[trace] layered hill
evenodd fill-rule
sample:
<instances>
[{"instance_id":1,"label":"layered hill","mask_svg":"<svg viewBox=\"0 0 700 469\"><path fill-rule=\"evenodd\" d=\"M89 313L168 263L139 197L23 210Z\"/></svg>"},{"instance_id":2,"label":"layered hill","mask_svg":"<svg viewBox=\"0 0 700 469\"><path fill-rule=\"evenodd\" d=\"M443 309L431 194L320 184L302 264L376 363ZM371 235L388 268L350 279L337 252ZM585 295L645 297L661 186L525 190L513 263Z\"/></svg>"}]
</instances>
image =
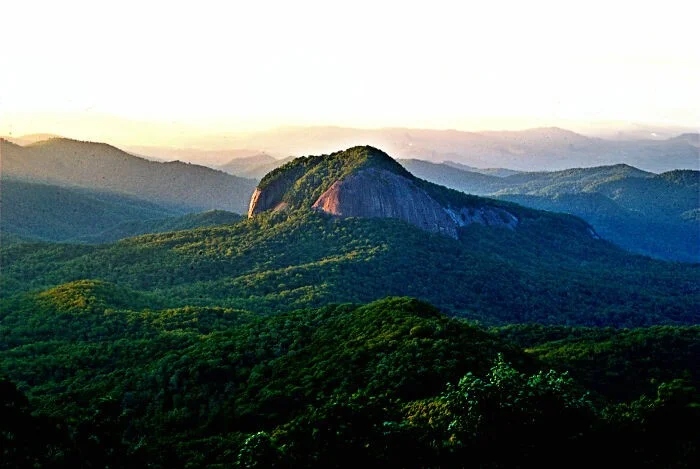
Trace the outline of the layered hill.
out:
<instances>
[{"instance_id":1,"label":"layered hill","mask_svg":"<svg viewBox=\"0 0 700 469\"><path fill-rule=\"evenodd\" d=\"M277 159L265 153L235 158L234 158L217 168L232 175L259 180L271 171L280 166L293 159L293 157L289 157L284 159Z\"/></svg>"},{"instance_id":2,"label":"layered hill","mask_svg":"<svg viewBox=\"0 0 700 469\"><path fill-rule=\"evenodd\" d=\"M2 178L64 186L92 189L129 196L177 210L196 212L216 209L245 214L247 200L255 185L253 180L237 177L206 167L178 162L162 163L139 158L107 144L78 141L60 138L56 138L22 146L0 139L0 149Z\"/></svg>"},{"instance_id":3,"label":"layered hill","mask_svg":"<svg viewBox=\"0 0 700 469\"><path fill-rule=\"evenodd\" d=\"M529 207L572 214L582 218L592 225L601 236L630 251L664 259L700 263L700 222L697 216L700 205L700 171L676 170L660 174L649 173L627 165L604 166L591 168L580 168L549 172L525 172L499 177L464 170L448 163L440 164L417 160L400 160L401 164L417 176L464 192L516 202Z\"/></svg>"},{"instance_id":4,"label":"layered hill","mask_svg":"<svg viewBox=\"0 0 700 469\"><path fill-rule=\"evenodd\" d=\"M464 195L416 178L378 149L364 147L299 159L263 178L250 205L250 216L234 224L142 236L100 246L41 243L0 246L0 407L5 411L0 441L8 467L358 467L378 464L389 467L558 467L572 455L578 465L589 466L604 460L622 467L685 467L698 456L698 371L700 266L657 261L630 254L593 235L588 224L572 216L534 210L511 203ZM450 225L442 215L463 211L507 213L518 223L491 224L483 218ZM662 325L631 330L606 326ZM405 296L432 300L438 308ZM485 330L476 321L500 325Z\"/></svg>"},{"instance_id":5,"label":"layered hill","mask_svg":"<svg viewBox=\"0 0 700 469\"><path fill-rule=\"evenodd\" d=\"M0 310L2 341L0 345L0 402L3 406L3 461L7 467L59 467L72 466L149 468L230 467L260 467L349 468L381 462L390 467L464 467L464 460L477 467L559 466L563 457L551 447L564 447L588 466L602 459L642 467L682 467L697 454L697 388L700 376L695 358L700 342L699 327L658 327L627 330L529 326L486 329L440 314L433 306L408 298L387 298L365 305L342 304L261 317L237 310L213 307L160 308L154 299L105 282L84 280L41 291Z\"/></svg>"},{"instance_id":6,"label":"layered hill","mask_svg":"<svg viewBox=\"0 0 700 469\"><path fill-rule=\"evenodd\" d=\"M232 212L213 210L189 214L187 208L160 205L127 195L89 189L43 184L3 178L0 190L0 238L1 242L35 241L90 243L114 242L120 239L147 233L155 233L237 222L242 217Z\"/></svg>"},{"instance_id":7,"label":"layered hill","mask_svg":"<svg viewBox=\"0 0 700 469\"><path fill-rule=\"evenodd\" d=\"M361 303L389 296L411 296L433 303L448 314L490 323L535 322L554 324L610 325L697 324L700 274L698 265L673 264L634 256L597 237L588 224L573 216L530 209L508 202L470 196L417 179L386 154L372 147L357 147L339 153L299 158L262 179L251 201L250 217L235 224L144 236L102 246L15 245L1 248L3 298L86 278L108 282L158 297L163 306L180 307L189 305L230 307L268 314L305 307L341 302Z\"/></svg>"},{"instance_id":8,"label":"layered hill","mask_svg":"<svg viewBox=\"0 0 700 469\"><path fill-rule=\"evenodd\" d=\"M601 138L584 135L565 129L554 127L535 128L515 131L484 131L476 132L406 128L363 129L339 127L287 127L245 135L227 135L226 144L231 148L254 148L275 156L319 154L356 145L368 144L383 149L396 158L405 159L420 159L435 162L450 161L479 168L509 168L521 171L550 171L578 167L588 167L619 164L627 164L644 170L658 173L678 169L700 170L700 151L696 133L687 133L677 137L659 139L653 136L652 131L647 132L645 137ZM198 145L215 144L213 140L201 140Z\"/></svg>"}]
</instances>

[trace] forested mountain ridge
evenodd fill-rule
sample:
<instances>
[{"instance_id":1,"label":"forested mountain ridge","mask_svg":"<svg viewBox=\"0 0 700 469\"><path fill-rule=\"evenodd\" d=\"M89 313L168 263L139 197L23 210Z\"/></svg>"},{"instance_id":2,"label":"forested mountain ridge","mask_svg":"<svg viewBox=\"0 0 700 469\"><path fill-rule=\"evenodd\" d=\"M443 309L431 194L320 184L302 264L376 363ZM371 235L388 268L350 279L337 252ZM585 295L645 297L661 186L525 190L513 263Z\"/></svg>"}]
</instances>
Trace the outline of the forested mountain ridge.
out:
<instances>
[{"instance_id":1,"label":"forested mountain ridge","mask_svg":"<svg viewBox=\"0 0 700 469\"><path fill-rule=\"evenodd\" d=\"M381 151L362 146L347 152L301 158L269 174L258 186L249 218L234 224L127 239L112 245L85 247L34 244L2 247L0 254L4 267L2 297L10 298L17 294L82 279L102 280L161 297L164 305L175 308L190 305L230 307L264 313L339 302L365 303L390 295L415 297L432 303L449 314L494 324L535 322L555 324L634 326L658 324L695 324L698 320L700 266L671 264L633 256L596 237L584 221L568 215L533 210L511 203L472 196L421 181ZM434 213L446 214L446 208L467 212L461 224L446 225L454 231L428 229L400 216L386 216L385 209L405 199L383 198L380 212L350 215L318 207L322 196L363 171L379 172L380 176L363 186L362 195L373 195L374 186L400 177Z\"/></svg>"},{"instance_id":2,"label":"forested mountain ridge","mask_svg":"<svg viewBox=\"0 0 700 469\"><path fill-rule=\"evenodd\" d=\"M255 185L254 180L237 177L206 167L176 161L167 163L151 161L132 155L112 146L102 143L84 142L61 138L56 138L21 146L0 139L0 151L3 179L11 178L32 182L38 182L55 185L86 188L136 197L145 201L176 209L185 209L189 212L198 212L215 209L231 211L237 213L245 213L247 200Z\"/></svg>"},{"instance_id":3,"label":"forested mountain ridge","mask_svg":"<svg viewBox=\"0 0 700 469\"><path fill-rule=\"evenodd\" d=\"M149 202L132 196L92 189L69 187L31 182L3 177L0 189L0 235L5 243L15 240L84 243L100 244L147 233L155 233L237 222L242 216L231 212L214 210L198 213L187 213L191 210L186 206L165 206Z\"/></svg>"},{"instance_id":4,"label":"forested mountain ridge","mask_svg":"<svg viewBox=\"0 0 700 469\"><path fill-rule=\"evenodd\" d=\"M390 218L401 219L427 231L442 233L455 238L459 237L458 232L461 228L473 224L516 230L521 221L533 215L526 209L460 193L417 178L384 152L372 147L352 147L344 151L296 159L266 175L258 185L250 203L249 217L268 210L287 212L302 209L309 209L341 217ZM597 237L590 227L585 228L592 237ZM583 223L571 221L581 228ZM547 218L542 213L536 216Z\"/></svg>"},{"instance_id":5,"label":"forested mountain ridge","mask_svg":"<svg viewBox=\"0 0 700 469\"><path fill-rule=\"evenodd\" d=\"M575 168L562 171L530 173L524 172L504 177L496 177L462 170L447 164L437 164L416 160L400 160L401 164L417 176L467 193L511 201L537 209L568 213L581 217L593 226L598 234L630 251L663 259L690 262L700 262L700 221L696 215L700 209L700 171L676 170L659 174L649 173L627 165L619 165L589 168Z\"/></svg>"},{"instance_id":6,"label":"forested mountain ridge","mask_svg":"<svg viewBox=\"0 0 700 469\"><path fill-rule=\"evenodd\" d=\"M636 350L625 331L545 328L535 331L509 329L488 331L456 319L446 318L430 305L407 298L388 298L366 305L340 304L263 317L232 309L197 307L132 310L128 305L133 293L102 282L80 282L39 294L36 302L0 310L4 340L0 346L0 403L9 419L3 421L1 462L8 467L81 465L137 468L234 467L348 467L379 462L398 467L452 467L513 468L525 463L557 468L562 456L551 449L553 443L585 462L605 460L659 469L670 466L690 468L698 452L697 365L668 357L675 349L653 329L639 329L632 332L656 353L645 357L650 376L661 380L638 384L639 368L625 359ZM619 345L609 348L601 370L576 362L578 346L584 350L604 338ZM679 337L674 346L697 348L700 344L698 328L668 327L666 335ZM520 348L519 342L536 340L539 348L556 352L550 356ZM552 338L569 335L568 351ZM616 392L620 381L630 383L623 398ZM593 392L581 384L595 383Z\"/></svg>"}]
</instances>

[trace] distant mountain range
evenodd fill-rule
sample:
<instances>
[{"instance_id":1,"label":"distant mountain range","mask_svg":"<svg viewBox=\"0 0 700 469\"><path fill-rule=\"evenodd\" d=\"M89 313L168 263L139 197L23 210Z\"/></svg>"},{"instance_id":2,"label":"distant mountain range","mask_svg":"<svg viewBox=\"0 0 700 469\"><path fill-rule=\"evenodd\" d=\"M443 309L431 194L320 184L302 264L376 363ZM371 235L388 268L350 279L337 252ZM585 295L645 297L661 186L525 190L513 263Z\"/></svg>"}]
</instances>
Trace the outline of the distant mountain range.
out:
<instances>
[{"instance_id":1,"label":"distant mountain range","mask_svg":"<svg viewBox=\"0 0 700 469\"><path fill-rule=\"evenodd\" d=\"M158 205L171 210L190 213L216 209L240 213L247 212L247 201L255 186L255 181L230 175L207 167L174 161L166 163L151 161L130 154L107 144L77 141L59 137L22 146L0 139L1 170L3 179L13 179L62 186L97 190L137 198L145 202Z\"/></svg>"},{"instance_id":2,"label":"distant mountain range","mask_svg":"<svg viewBox=\"0 0 700 469\"><path fill-rule=\"evenodd\" d=\"M468 193L507 200L538 209L568 213L581 217L593 225L601 236L631 251L664 259L700 263L700 171L676 170L656 175L627 165L619 165L548 172L523 172L500 177L459 169L448 163L437 164L419 160L400 160L401 164L417 176L438 184Z\"/></svg>"},{"instance_id":3,"label":"distant mountain range","mask_svg":"<svg viewBox=\"0 0 700 469\"><path fill-rule=\"evenodd\" d=\"M357 145L369 145L383 149L397 159L419 159L440 163L448 161L480 168L507 168L520 171L546 171L619 164L626 164L648 171L657 173L678 169L700 170L700 145L697 133L687 133L670 138L628 138L606 139L585 136L568 130L555 127L539 128L517 131L492 131L470 132L451 130L412 129L406 128L358 129L338 127L287 127L256 133L227 135L218 139L232 149L243 148L255 150L247 155L265 153L277 158L334 152L339 148L347 148ZM216 138L193 141L193 148L216 144ZM225 164L223 158L217 165Z\"/></svg>"},{"instance_id":4,"label":"distant mountain range","mask_svg":"<svg viewBox=\"0 0 700 469\"><path fill-rule=\"evenodd\" d=\"M265 153L244 157L235 158L217 168L232 175L259 180L272 170L292 160L293 157L281 159L277 159Z\"/></svg>"},{"instance_id":5,"label":"distant mountain range","mask_svg":"<svg viewBox=\"0 0 700 469\"><path fill-rule=\"evenodd\" d=\"M144 201L138 198L85 188L72 188L3 178L0 193L0 240L6 242L21 241L39 241L85 243L106 243L137 235L195 228L237 222L242 216L230 212L215 210L194 214Z\"/></svg>"}]
</instances>

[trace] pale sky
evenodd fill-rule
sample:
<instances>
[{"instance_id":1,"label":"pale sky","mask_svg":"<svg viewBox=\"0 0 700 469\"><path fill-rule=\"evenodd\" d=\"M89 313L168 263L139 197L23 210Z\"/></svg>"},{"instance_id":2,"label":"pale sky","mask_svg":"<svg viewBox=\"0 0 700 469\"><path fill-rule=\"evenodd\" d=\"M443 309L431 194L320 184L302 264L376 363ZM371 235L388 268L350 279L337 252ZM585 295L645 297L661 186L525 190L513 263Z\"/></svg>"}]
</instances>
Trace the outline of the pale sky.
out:
<instances>
[{"instance_id":1,"label":"pale sky","mask_svg":"<svg viewBox=\"0 0 700 469\"><path fill-rule=\"evenodd\" d=\"M306 1L247 0L243 1L55 1L3 0L0 9L0 135L48 132L78 137L75 133L108 132L104 125L113 117L145 123L153 121L151 138L164 137L157 132L232 131L287 125L336 125L360 127L413 127L470 129L481 126L508 128L529 123L551 125L572 121L613 121L672 124L700 128L700 60L697 6L690 0L482 1Z\"/></svg>"}]
</instances>

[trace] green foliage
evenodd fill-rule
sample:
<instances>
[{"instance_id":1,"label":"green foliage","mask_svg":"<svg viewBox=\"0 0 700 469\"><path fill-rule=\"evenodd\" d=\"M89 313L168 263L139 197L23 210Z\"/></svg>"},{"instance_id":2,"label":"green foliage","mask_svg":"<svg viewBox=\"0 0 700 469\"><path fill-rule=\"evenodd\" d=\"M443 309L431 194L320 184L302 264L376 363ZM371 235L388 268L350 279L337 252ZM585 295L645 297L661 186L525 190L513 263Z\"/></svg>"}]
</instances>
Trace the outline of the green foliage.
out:
<instances>
[{"instance_id":1,"label":"green foliage","mask_svg":"<svg viewBox=\"0 0 700 469\"><path fill-rule=\"evenodd\" d=\"M653 394L658 384L679 377L686 377L692 386L700 387L700 369L697 358L700 354L700 326L657 326L630 330L562 327L529 325L525 326L509 326L493 330L503 337L523 347L540 361L550 366L567 370L588 388L605 395L607 399L626 400L638 398L640 394Z\"/></svg>"},{"instance_id":2,"label":"green foliage","mask_svg":"<svg viewBox=\"0 0 700 469\"><path fill-rule=\"evenodd\" d=\"M610 406L605 409L605 420L608 425L601 441L603 450L612 447L616 450L610 463L621 464L631 464L637 467L668 467L691 468L696 466L700 453L698 442L700 438L700 430L698 426L700 419L700 392L683 378L659 383L655 394L642 396L634 401L625 402Z\"/></svg>"},{"instance_id":3,"label":"green foliage","mask_svg":"<svg viewBox=\"0 0 700 469\"><path fill-rule=\"evenodd\" d=\"M377 463L392 467L560 467L562 458L589 466L602 460L637 467L690 467L698 455L698 266L666 263L631 256L591 236L582 220L503 204L521 220L518 231L471 225L462 230L458 240L422 231L397 220L338 219L309 211L266 213L233 224L142 236L100 246L19 243L0 247L0 376L0 408L13 418L0 419L3 463L11 467L330 467L355 467ZM306 171L293 182L290 203L311 200L319 186L362 164L395 164L370 148L360 148L335 156L333 165L315 165L313 158L294 163ZM479 203L479 199L426 186L445 204ZM655 326L651 328L616 329L601 326Z\"/></svg>"},{"instance_id":4,"label":"green foliage","mask_svg":"<svg viewBox=\"0 0 700 469\"><path fill-rule=\"evenodd\" d=\"M566 373L559 373L553 370L543 371L530 375L517 371L499 355L489 373L483 379L469 372L455 385L449 385L447 391L437 399L445 415L437 419L439 423L429 437L433 439L442 434L442 440L432 443L449 450L450 457L458 460L467 456L479 466L488 464L497 467L530 466L536 464L552 466L562 453L553 454L547 449L550 445L566 451L581 451L579 439L591 431L590 427L595 416L593 404L582 389L578 387ZM415 419L413 415L409 415L408 420ZM542 442L547 442L547 447L543 447Z\"/></svg>"},{"instance_id":5,"label":"green foliage","mask_svg":"<svg viewBox=\"0 0 700 469\"><path fill-rule=\"evenodd\" d=\"M274 185L282 198L276 202L286 202L291 209L308 208L335 182L358 170L369 167L386 169L412 179L414 178L398 163L382 151L369 146L359 146L327 155L316 155L297 158L286 164L271 171L258 183L258 188L262 190Z\"/></svg>"},{"instance_id":6,"label":"green foliage","mask_svg":"<svg viewBox=\"0 0 700 469\"><path fill-rule=\"evenodd\" d=\"M156 233L238 222L242 216L221 210L213 210L201 213L187 213L193 210L185 205L158 204L127 195L75 187L70 188L11 179L2 177L2 222L0 232L4 239L14 242L25 240L60 242L74 242L99 244L147 233Z\"/></svg>"},{"instance_id":7,"label":"green foliage","mask_svg":"<svg viewBox=\"0 0 700 469\"><path fill-rule=\"evenodd\" d=\"M415 160L402 160L407 169L420 178L471 194L498 198L540 210L568 213L584 219L593 226L599 235L628 250L663 259L688 262L700 262L700 227L694 213L698 208L698 188L700 171L676 170L656 175L624 164L546 172L523 172L505 177L490 176L462 170L446 164L436 164Z\"/></svg>"},{"instance_id":8,"label":"green foliage","mask_svg":"<svg viewBox=\"0 0 700 469\"><path fill-rule=\"evenodd\" d=\"M550 450L552 444L583 461L595 461L605 453L622 464L625 452L635 455L628 460L647 467L666 467L698 454L693 431L674 429L673 439L663 439L663 427L679 417L691 429L697 428L697 390L663 348L670 343L658 339L653 358L671 371L649 397L633 390L647 391L643 384L635 384L633 365L618 372L627 374L631 401L608 401L603 390L595 399L572 378L587 374L560 370L576 360L540 361L482 329L442 315L435 307L407 297L388 298L366 305L342 304L265 316L218 308L193 307L134 311L121 290L97 281L79 281L43 292L2 312L0 372L12 379L8 402L22 413L11 422L24 422L21 428L61 428L60 436L48 431L27 446L11 444L8 459L36 461L47 467L79 460L94 466L165 467L347 467L373 463L406 467L462 467L464 460L477 467L510 467L527 462L551 465L561 462ZM611 330L588 329L567 334L563 327L552 331L520 328L503 336L535 343L567 337L571 345L612 334ZM609 446L610 435L633 428L644 446L627 437L619 448ZM635 344L624 340L612 353L619 358L635 351ZM635 331L651 340L665 337L664 327ZM75 303L86 299L84 311Z\"/></svg>"},{"instance_id":9,"label":"green foliage","mask_svg":"<svg viewBox=\"0 0 700 469\"><path fill-rule=\"evenodd\" d=\"M603 242L592 239L581 222L564 215L524 214L518 231L472 225L462 230L459 241L423 231L395 219L341 219L303 211L292 214L267 213L229 225L138 237L110 245L92 247L65 245L17 244L0 247L0 259L3 264L1 301L9 301L18 294L50 288L68 282L86 278L104 281L145 294L154 300L154 307L215 306L243 309L266 314L337 302L365 303L388 295L416 297L436 305L443 311L485 323L531 323L633 326L657 324L692 324L698 320L696 304L700 299L698 266L666 264L628 255Z\"/></svg>"}]
</instances>

